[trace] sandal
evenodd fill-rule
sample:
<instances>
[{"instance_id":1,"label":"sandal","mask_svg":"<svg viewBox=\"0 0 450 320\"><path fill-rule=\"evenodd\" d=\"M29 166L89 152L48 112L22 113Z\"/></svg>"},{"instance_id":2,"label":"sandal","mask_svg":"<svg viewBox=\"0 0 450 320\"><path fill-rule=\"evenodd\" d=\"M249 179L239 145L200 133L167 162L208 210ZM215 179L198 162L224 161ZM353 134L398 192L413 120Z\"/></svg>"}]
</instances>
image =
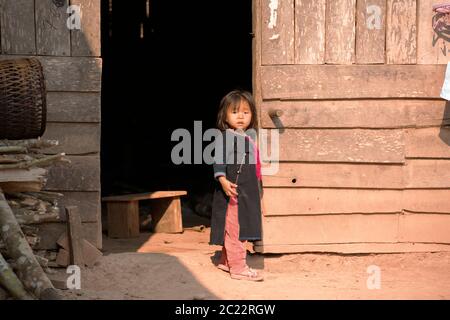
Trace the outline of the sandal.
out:
<instances>
[{"instance_id":1,"label":"sandal","mask_svg":"<svg viewBox=\"0 0 450 320\"><path fill-rule=\"evenodd\" d=\"M230 271L229 267L227 265L220 263L216 265L217 268L223 271L228 272Z\"/></svg>"},{"instance_id":2,"label":"sandal","mask_svg":"<svg viewBox=\"0 0 450 320\"><path fill-rule=\"evenodd\" d=\"M264 279L262 275L261 275L255 270L251 268L247 267L248 268L241 273L237 274L230 274L232 279L240 280L257 281L263 281Z\"/></svg>"}]
</instances>

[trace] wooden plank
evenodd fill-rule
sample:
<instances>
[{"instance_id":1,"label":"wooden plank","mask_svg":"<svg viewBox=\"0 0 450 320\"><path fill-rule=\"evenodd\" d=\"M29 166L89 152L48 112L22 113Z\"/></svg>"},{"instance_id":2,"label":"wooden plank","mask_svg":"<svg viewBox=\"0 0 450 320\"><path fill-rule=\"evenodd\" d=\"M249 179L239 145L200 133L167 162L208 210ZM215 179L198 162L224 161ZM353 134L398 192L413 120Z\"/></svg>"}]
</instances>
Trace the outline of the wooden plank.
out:
<instances>
[{"instance_id":1,"label":"wooden plank","mask_svg":"<svg viewBox=\"0 0 450 320\"><path fill-rule=\"evenodd\" d=\"M291 188L280 187L276 188L265 188L264 193L266 216L312 215L323 214L323 215L361 213L367 214L380 213L392 213L404 211L431 213L450 213L450 189L420 189L398 190L342 189L304 188Z\"/></svg>"},{"instance_id":2,"label":"wooden plank","mask_svg":"<svg viewBox=\"0 0 450 320\"><path fill-rule=\"evenodd\" d=\"M450 124L450 111L449 102L443 100L395 99L389 100L381 99L361 100L313 100L291 101L264 101L261 105L261 127L266 128L398 128L432 126L440 126L444 124ZM281 110L283 114L279 117L271 118L269 114L269 110Z\"/></svg>"},{"instance_id":3,"label":"wooden plank","mask_svg":"<svg viewBox=\"0 0 450 320\"><path fill-rule=\"evenodd\" d=\"M83 255L83 244L82 227L81 218L78 211L78 207L72 206L70 207L66 207L66 211L68 228L68 235L70 250L70 260L71 264L76 265L81 267L84 266Z\"/></svg>"},{"instance_id":4,"label":"wooden plank","mask_svg":"<svg viewBox=\"0 0 450 320\"><path fill-rule=\"evenodd\" d=\"M67 17L68 19L67 10L69 1L67 0L58 1L46 0L39 0L35 2L36 36L37 55L70 56L70 32L66 25Z\"/></svg>"},{"instance_id":5,"label":"wooden plank","mask_svg":"<svg viewBox=\"0 0 450 320\"><path fill-rule=\"evenodd\" d=\"M58 252L57 257L55 262L57 265L67 267L70 263L70 256L69 251L65 250L67 249L60 248Z\"/></svg>"},{"instance_id":6,"label":"wooden plank","mask_svg":"<svg viewBox=\"0 0 450 320\"><path fill-rule=\"evenodd\" d=\"M445 73L445 65L373 65L367 66L363 65L345 66L317 65L294 65L290 66L261 66L262 78L262 89L263 99L338 99L361 98L439 98Z\"/></svg>"},{"instance_id":7,"label":"wooden plank","mask_svg":"<svg viewBox=\"0 0 450 320\"><path fill-rule=\"evenodd\" d=\"M326 18L326 41L325 62L328 64L352 64L355 60L355 32L356 10L356 0L344 0L336 1L330 0L327 3Z\"/></svg>"},{"instance_id":8,"label":"wooden plank","mask_svg":"<svg viewBox=\"0 0 450 320\"><path fill-rule=\"evenodd\" d=\"M47 173L47 170L43 168L31 168L27 169L0 169L0 183L5 182L43 182L44 178Z\"/></svg>"},{"instance_id":9,"label":"wooden plank","mask_svg":"<svg viewBox=\"0 0 450 320\"><path fill-rule=\"evenodd\" d=\"M48 180L45 189L51 191L100 191L100 160L99 156L69 156L71 163L62 165L53 166L49 168Z\"/></svg>"},{"instance_id":10,"label":"wooden plank","mask_svg":"<svg viewBox=\"0 0 450 320\"><path fill-rule=\"evenodd\" d=\"M411 129L406 129L405 138L405 150L407 158L450 158L450 127L444 127L436 128Z\"/></svg>"},{"instance_id":11,"label":"wooden plank","mask_svg":"<svg viewBox=\"0 0 450 320\"><path fill-rule=\"evenodd\" d=\"M152 218L152 228L155 233L182 233L183 231L180 197L176 197L169 199L162 199L150 202L150 210Z\"/></svg>"},{"instance_id":12,"label":"wooden plank","mask_svg":"<svg viewBox=\"0 0 450 320\"><path fill-rule=\"evenodd\" d=\"M37 234L40 238L40 242L36 245L35 250L56 250L58 247L56 243L57 241L63 233L67 232L67 223L47 223L39 225L39 230ZM102 245L102 235L99 231L102 223L82 223L82 237L100 249Z\"/></svg>"},{"instance_id":13,"label":"wooden plank","mask_svg":"<svg viewBox=\"0 0 450 320\"><path fill-rule=\"evenodd\" d=\"M107 202L108 226L108 237L113 238L134 238L139 237L139 205L138 201L132 201L128 202Z\"/></svg>"},{"instance_id":14,"label":"wooden plank","mask_svg":"<svg viewBox=\"0 0 450 320\"><path fill-rule=\"evenodd\" d=\"M187 195L187 191L156 191L154 192L149 192L145 193L133 194L113 196L104 197L103 196L102 201L126 201L124 202L133 201L155 199L178 197L180 196Z\"/></svg>"},{"instance_id":15,"label":"wooden plank","mask_svg":"<svg viewBox=\"0 0 450 320\"><path fill-rule=\"evenodd\" d=\"M429 100L429 104L425 103L419 103L416 107L414 113L413 120L417 127L435 126L439 126L450 125L450 102L442 99L440 101L434 100Z\"/></svg>"},{"instance_id":16,"label":"wooden plank","mask_svg":"<svg viewBox=\"0 0 450 320\"><path fill-rule=\"evenodd\" d=\"M386 58L388 64L415 64L417 61L417 19L416 4L417 0L387 0L387 17L386 40Z\"/></svg>"},{"instance_id":17,"label":"wooden plank","mask_svg":"<svg viewBox=\"0 0 450 320\"><path fill-rule=\"evenodd\" d=\"M324 64L325 48L325 31L326 9L326 0L309 1L307 0L295 0L295 64Z\"/></svg>"},{"instance_id":18,"label":"wooden plank","mask_svg":"<svg viewBox=\"0 0 450 320\"><path fill-rule=\"evenodd\" d=\"M418 32L417 47L418 57L417 64L447 64L450 60L450 45L448 36L445 32L439 31L433 29L433 22L443 15L432 11L433 5L437 3L435 0L418 0Z\"/></svg>"},{"instance_id":19,"label":"wooden plank","mask_svg":"<svg viewBox=\"0 0 450 320\"><path fill-rule=\"evenodd\" d=\"M58 200L58 206L61 212L60 219L62 221L66 221L66 219L63 208L69 206L78 206L81 217L82 222L101 222L101 213L100 192L96 191L88 192L64 191L66 192L60 192L65 196Z\"/></svg>"},{"instance_id":20,"label":"wooden plank","mask_svg":"<svg viewBox=\"0 0 450 320\"><path fill-rule=\"evenodd\" d=\"M386 0L357 0L356 46L356 64L381 64L385 63L385 44L386 22Z\"/></svg>"},{"instance_id":21,"label":"wooden plank","mask_svg":"<svg viewBox=\"0 0 450 320\"><path fill-rule=\"evenodd\" d=\"M310 188L306 189L300 188L264 188L264 199L267 216L274 216L332 214L357 213L392 213L401 212L402 208L402 190L376 190L354 189L334 189Z\"/></svg>"},{"instance_id":22,"label":"wooden plank","mask_svg":"<svg viewBox=\"0 0 450 320\"><path fill-rule=\"evenodd\" d=\"M101 93L81 92L47 92L47 121L52 122L80 122L99 123L101 120Z\"/></svg>"},{"instance_id":23,"label":"wooden plank","mask_svg":"<svg viewBox=\"0 0 450 320\"><path fill-rule=\"evenodd\" d=\"M81 30L74 29L71 32L72 56L92 56L99 57L101 54L101 46L100 17L101 7L100 0L70 0L71 4L80 6L81 18L80 20L81 24Z\"/></svg>"},{"instance_id":24,"label":"wooden plank","mask_svg":"<svg viewBox=\"0 0 450 320\"><path fill-rule=\"evenodd\" d=\"M366 215L353 214L349 215L304 216L266 217L263 220L263 241L264 245L297 244L321 244L371 242L397 242L398 238L398 214L382 214Z\"/></svg>"},{"instance_id":25,"label":"wooden plank","mask_svg":"<svg viewBox=\"0 0 450 320\"><path fill-rule=\"evenodd\" d=\"M76 155L92 153L100 153L100 141L101 127L99 123L48 123L46 130L43 136L43 139L55 140L59 140L59 144L60 145L43 150L47 154L65 153L69 155Z\"/></svg>"},{"instance_id":26,"label":"wooden plank","mask_svg":"<svg viewBox=\"0 0 450 320\"><path fill-rule=\"evenodd\" d=\"M90 92L101 92L101 81L102 59L85 57L61 57L39 56L35 56L35 58L39 59L43 66L46 87L47 91L67 91ZM29 56L0 55L0 60L21 58Z\"/></svg>"},{"instance_id":27,"label":"wooden plank","mask_svg":"<svg viewBox=\"0 0 450 320\"><path fill-rule=\"evenodd\" d=\"M347 244L324 244L314 245L306 244L284 245L255 245L254 250L259 253L290 253L313 252L325 252L346 254L365 253L393 253L416 252L450 252L450 245L443 244L419 243L349 243Z\"/></svg>"},{"instance_id":28,"label":"wooden plank","mask_svg":"<svg viewBox=\"0 0 450 320\"><path fill-rule=\"evenodd\" d=\"M426 160L418 159L408 160L404 168L404 174L405 188L450 188L450 160L444 160L428 159Z\"/></svg>"},{"instance_id":29,"label":"wooden plank","mask_svg":"<svg viewBox=\"0 0 450 320\"><path fill-rule=\"evenodd\" d=\"M262 0L262 23L263 23L261 36L262 38L262 65L283 64L294 64L294 0Z\"/></svg>"},{"instance_id":30,"label":"wooden plank","mask_svg":"<svg viewBox=\"0 0 450 320\"><path fill-rule=\"evenodd\" d=\"M0 0L0 22L2 53L7 54L36 54L35 28L35 24L34 1L24 0Z\"/></svg>"},{"instance_id":31,"label":"wooden plank","mask_svg":"<svg viewBox=\"0 0 450 320\"><path fill-rule=\"evenodd\" d=\"M405 159L403 130L396 130L382 129L378 130L360 129L286 129L279 133L279 161L303 161L344 162L387 163L403 163ZM265 154L263 151L261 159L266 160Z\"/></svg>"},{"instance_id":32,"label":"wooden plank","mask_svg":"<svg viewBox=\"0 0 450 320\"><path fill-rule=\"evenodd\" d=\"M94 246L89 242L83 238L82 242L83 260L84 264L90 267L94 266L95 264L102 255L102 253ZM67 250L70 250L68 236L66 232L65 234L58 239L57 244L63 248L63 250L66 250L66 253L60 251L61 254L62 252L61 263L58 263L58 257L57 260L58 264L63 265L67 262L66 266L69 264L69 256ZM67 258L65 257L67 252Z\"/></svg>"},{"instance_id":33,"label":"wooden plank","mask_svg":"<svg viewBox=\"0 0 450 320\"><path fill-rule=\"evenodd\" d=\"M420 190L416 190L407 190L403 191L402 196L403 209L409 211L413 212L432 213L450 213L450 189L442 189Z\"/></svg>"},{"instance_id":34,"label":"wooden plank","mask_svg":"<svg viewBox=\"0 0 450 320\"><path fill-rule=\"evenodd\" d=\"M323 188L344 188L405 189L450 188L450 161L430 159L425 160L419 159L410 159L403 165L377 165L365 164L301 163L280 163L278 172L273 175L263 176L263 183L265 187L282 187L301 188L309 187L314 188L318 187Z\"/></svg>"},{"instance_id":35,"label":"wooden plank","mask_svg":"<svg viewBox=\"0 0 450 320\"><path fill-rule=\"evenodd\" d=\"M93 267L99 260L102 256L102 252L101 252L93 245L89 242L87 240L83 239L83 256L84 262L87 266L88 267Z\"/></svg>"},{"instance_id":36,"label":"wooden plank","mask_svg":"<svg viewBox=\"0 0 450 320\"><path fill-rule=\"evenodd\" d=\"M443 243L450 244L450 214L406 214L401 216L399 220L399 240L405 242Z\"/></svg>"},{"instance_id":37,"label":"wooden plank","mask_svg":"<svg viewBox=\"0 0 450 320\"><path fill-rule=\"evenodd\" d=\"M363 164L307 163L280 163L278 172L273 175L263 176L263 184L265 188L272 187L303 188L307 187L314 188L371 188L380 189L384 188L397 189L402 189L405 185L404 180L404 165L385 165ZM297 192L301 194L302 190ZM450 185L450 179L448 184Z\"/></svg>"},{"instance_id":38,"label":"wooden plank","mask_svg":"<svg viewBox=\"0 0 450 320\"><path fill-rule=\"evenodd\" d=\"M43 184L42 182L1 182L0 186L4 192L8 193L21 192L30 192L34 191L37 192L41 190L42 190Z\"/></svg>"}]
</instances>

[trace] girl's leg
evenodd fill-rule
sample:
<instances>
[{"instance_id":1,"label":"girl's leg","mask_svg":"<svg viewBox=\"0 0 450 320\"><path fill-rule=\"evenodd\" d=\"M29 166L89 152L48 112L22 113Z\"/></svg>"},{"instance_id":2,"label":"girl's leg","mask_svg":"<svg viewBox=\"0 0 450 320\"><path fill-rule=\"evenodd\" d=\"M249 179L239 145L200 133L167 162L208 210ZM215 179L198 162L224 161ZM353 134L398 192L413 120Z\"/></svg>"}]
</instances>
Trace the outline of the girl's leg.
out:
<instances>
[{"instance_id":1,"label":"girl's leg","mask_svg":"<svg viewBox=\"0 0 450 320\"><path fill-rule=\"evenodd\" d=\"M226 216L225 230L224 245L224 249L226 253L226 258L228 266L230 269L230 273L241 273L247 269L246 258L246 253L245 242L239 241L239 232L238 209L238 203L236 197L231 197L228 206Z\"/></svg>"},{"instance_id":2,"label":"girl's leg","mask_svg":"<svg viewBox=\"0 0 450 320\"><path fill-rule=\"evenodd\" d=\"M229 269L227 260L227 256L225 246L223 246L222 249L220 257L217 262L215 266L224 271L229 272Z\"/></svg>"}]
</instances>

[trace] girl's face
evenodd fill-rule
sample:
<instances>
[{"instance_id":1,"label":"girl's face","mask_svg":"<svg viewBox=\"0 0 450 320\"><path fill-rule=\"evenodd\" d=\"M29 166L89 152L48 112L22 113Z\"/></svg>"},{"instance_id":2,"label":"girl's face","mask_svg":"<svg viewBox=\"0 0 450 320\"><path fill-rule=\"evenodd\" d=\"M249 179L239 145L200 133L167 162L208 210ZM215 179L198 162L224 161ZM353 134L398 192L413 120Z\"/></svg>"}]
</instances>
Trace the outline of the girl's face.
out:
<instances>
[{"instance_id":1,"label":"girl's face","mask_svg":"<svg viewBox=\"0 0 450 320\"><path fill-rule=\"evenodd\" d=\"M247 130L247 129L250 124L252 119L252 115L250 107L247 101L242 99L237 107L232 106L228 106L227 112L226 123L234 130L238 129L242 129L243 131Z\"/></svg>"}]
</instances>

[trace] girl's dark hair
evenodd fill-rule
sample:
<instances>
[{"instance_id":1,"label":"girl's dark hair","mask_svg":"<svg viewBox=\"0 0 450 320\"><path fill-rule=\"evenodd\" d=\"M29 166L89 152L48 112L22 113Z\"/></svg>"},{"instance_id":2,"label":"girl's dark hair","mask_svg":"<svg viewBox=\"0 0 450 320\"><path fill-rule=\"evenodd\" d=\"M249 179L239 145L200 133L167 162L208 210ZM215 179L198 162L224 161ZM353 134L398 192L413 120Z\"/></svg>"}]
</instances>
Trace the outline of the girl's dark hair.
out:
<instances>
[{"instance_id":1,"label":"girl's dark hair","mask_svg":"<svg viewBox=\"0 0 450 320\"><path fill-rule=\"evenodd\" d=\"M234 90L229 93L223 97L220 103L218 115L217 120L217 128L223 131L229 128L229 126L226 122L228 107L238 108L242 100L245 100L248 104L250 108L252 114L252 118L248 128L246 129L252 129L257 130L258 128L257 115L256 104L254 99L251 93L247 91L241 90Z\"/></svg>"}]
</instances>

